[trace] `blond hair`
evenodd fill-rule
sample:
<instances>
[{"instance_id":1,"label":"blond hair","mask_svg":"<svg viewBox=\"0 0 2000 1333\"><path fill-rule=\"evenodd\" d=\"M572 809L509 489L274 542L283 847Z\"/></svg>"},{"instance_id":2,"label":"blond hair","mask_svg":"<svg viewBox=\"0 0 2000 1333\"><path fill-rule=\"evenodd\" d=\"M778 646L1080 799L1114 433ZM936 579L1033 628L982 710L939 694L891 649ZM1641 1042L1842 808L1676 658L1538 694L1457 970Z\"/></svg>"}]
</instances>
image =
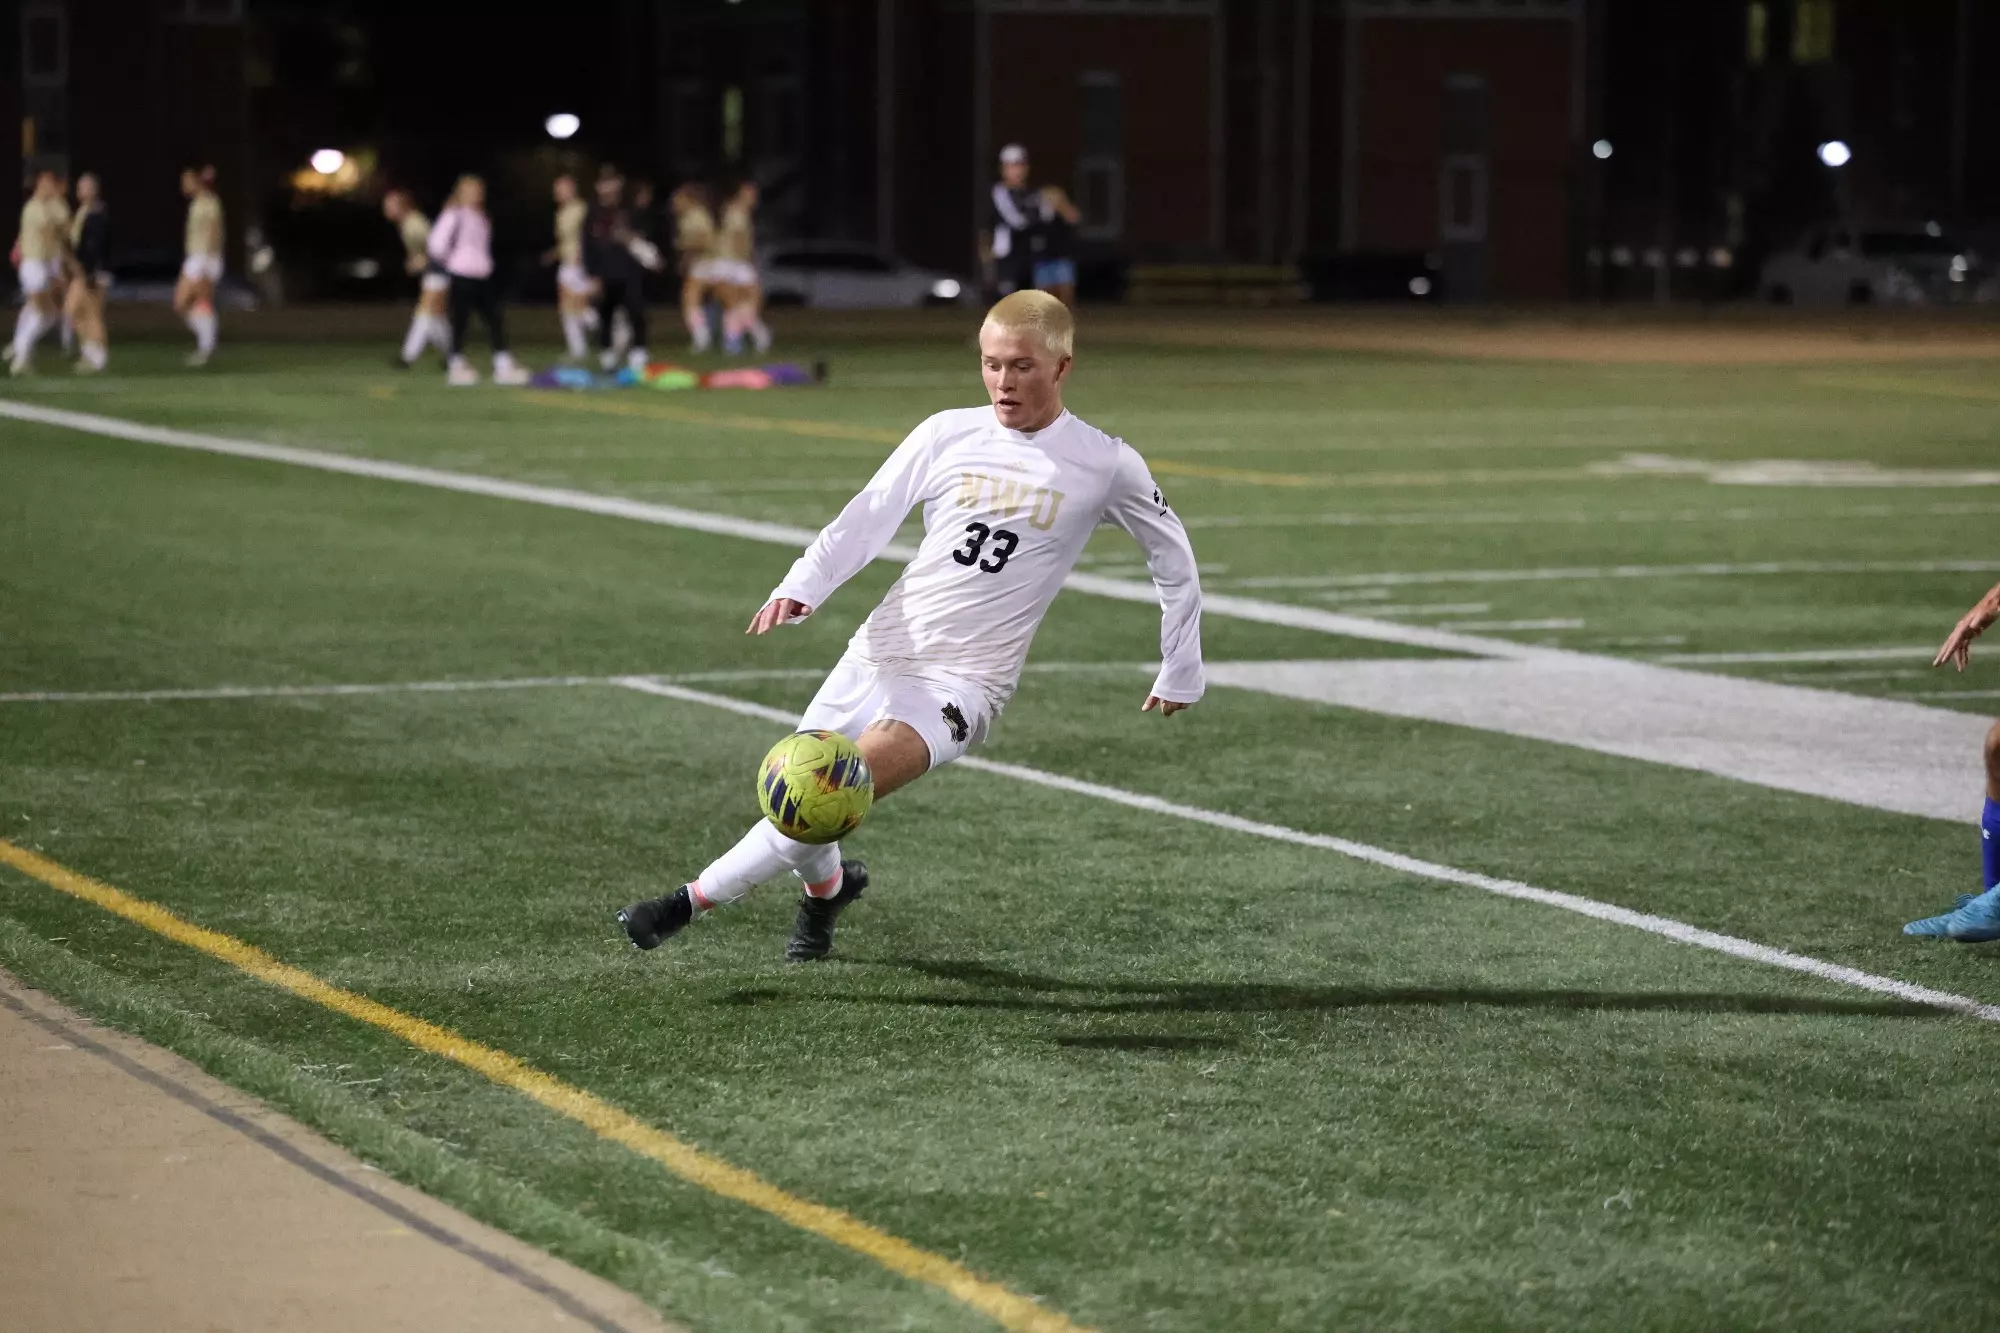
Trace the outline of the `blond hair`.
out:
<instances>
[{"instance_id":1,"label":"blond hair","mask_svg":"<svg viewBox=\"0 0 2000 1333\"><path fill-rule=\"evenodd\" d=\"M1029 333L1036 337L1048 351L1060 357L1073 357L1074 337L1074 320L1068 308L1056 297L1038 290L1022 290L1004 297L991 308L983 324L1003 330Z\"/></svg>"}]
</instances>

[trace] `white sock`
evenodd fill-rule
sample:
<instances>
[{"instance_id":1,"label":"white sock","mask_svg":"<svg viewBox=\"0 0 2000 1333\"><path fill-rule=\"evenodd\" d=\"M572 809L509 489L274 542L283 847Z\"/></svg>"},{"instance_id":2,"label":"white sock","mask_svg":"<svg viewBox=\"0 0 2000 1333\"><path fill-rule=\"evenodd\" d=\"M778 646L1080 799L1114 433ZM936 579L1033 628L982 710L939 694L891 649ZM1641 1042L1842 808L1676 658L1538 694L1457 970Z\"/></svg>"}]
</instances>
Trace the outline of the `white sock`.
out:
<instances>
[{"instance_id":1,"label":"white sock","mask_svg":"<svg viewBox=\"0 0 2000 1333\"><path fill-rule=\"evenodd\" d=\"M12 347L14 359L25 360L44 329L41 312L29 301L23 304L18 316Z\"/></svg>"},{"instance_id":2,"label":"white sock","mask_svg":"<svg viewBox=\"0 0 2000 1333\"><path fill-rule=\"evenodd\" d=\"M451 333L449 321L445 317L437 315L427 315L431 343L442 353L449 356L451 349Z\"/></svg>"},{"instance_id":3,"label":"white sock","mask_svg":"<svg viewBox=\"0 0 2000 1333\"><path fill-rule=\"evenodd\" d=\"M62 349L66 354L75 348L76 341L75 326L66 313L61 320L59 341Z\"/></svg>"},{"instance_id":4,"label":"white sock","mask_svg":"<svg viewBox=\"0 0 2000 1333\"><path fill-rule=\"evenodd\" d=\"M510 373L515 367L515 362L509 351L499 351L493 354L493 367L496 374Z\"/></svg>"},{"instance_id":5,"label":"white sock","mask_svg":"<svg viewBox=\"0 0 2000 1333\"><path fill-rule=\"evenodd\" d=\"M197 309L190 313L187 319L188 324L195 334L198 350L204 354L213 352L217 339L217 319L213 309Z\"/></svg>"},{"instance_id":6,"label":"white sock","mask_svg":"<svg viewBox=\"0 0 2000 1333\"><path fill-rule=\"evenodd\" d=\"M698 352L706 351L711 343L712 336L705 309L684 313L684 320L690 333L693 349Z\"/></svg>"},{"instance_id":7,"label":"white sock","mask_svg":"<svg viewBox=\"0 0 2000 1333\"><path fill-rule=\"evenodd\" d=\"M840 874L839 843L820 845L802 844L784 836L766 821L760 821L733 847L702 871L697 881L697 903L712 907L741 898L757 885L791 870L810 882L822 882Z\"/></svg>"},{"instance_id":8,"label":"white sock","mask_svg":"<svg viewBox=\"0 0 2000 1333\"><path fill-rule=\"evenodd\" d=\"M410 326L402 345L401 359L406 362L414 362L422 353L428 343L432 340L431 317L423 313L419 313L413 316Z\"/></svg>"},{"instance_id":9,"label":"white sock","mask_svg":"<svg viewBox=\"0 0 2000 1333\"><path fill-rule=\"evenodd\" d=\"M108 364L108 353L105 343L86 341L81 345L81 360L97 369L102 369Z\"/></svg>"},{"instance_id":10,"label":"white sock","mask_svg":"<svg viewBox=\"0 0 2000 1333\"><path fill-rule=\"evenodd\" d=\"M769 350L772 342L772 336L768 328L759 316L753 314L748 326L757 350L761 353Z\"/></svg>"},{"instance_id":11,"label":"white sock","mask_svg":"<svg viewBox=\"0 0 2000 1333\"><path fill-rule=\"evenodd\" d=\"M567 313L560 316L567 352L572 359L584 359L588 353L585 322L581 314Z\"/></svg>"}]
</instances>

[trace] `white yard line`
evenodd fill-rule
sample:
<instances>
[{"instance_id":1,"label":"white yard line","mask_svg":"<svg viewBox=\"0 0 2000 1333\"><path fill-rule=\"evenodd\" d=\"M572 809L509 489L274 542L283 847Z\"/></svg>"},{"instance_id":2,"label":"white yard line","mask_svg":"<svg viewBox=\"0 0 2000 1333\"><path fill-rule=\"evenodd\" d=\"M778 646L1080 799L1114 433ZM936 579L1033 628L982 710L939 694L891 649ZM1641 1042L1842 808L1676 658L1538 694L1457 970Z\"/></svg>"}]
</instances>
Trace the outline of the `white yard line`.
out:
<instances>
[{"instance_id":1,"label":"white yard line","mask_svg":"<svg viewBox=\"0 0 2000 1333\"><path fill-rule=\"evenodd\" d=\"M823 680L829 668L803 667L702 671L631 676L586 675L434 681L343 683L288 686L230 686L100 691L40 691L0 693L0 704L201 701L364 696L406 693L450 693L621 684L637 678L666 683L743 683L773 680ZM1159 662L1047 662L1027 664L1026 671L1055 674L1156 674Z\"/></svg>"},{"instance_id":2,"label":"white yard line","mask_svg":"<svg viewBox=\"0 0 2000 1333\"><path fill-rule=\"evenodd\" d=\"M1657 655L1648 659L1661 664L1690 665L1773 664L1931 659L1937 651L1935 645L1911 645L1853 648L1831 648L1750 652L1675 653Z\"/></svg>"},{"instance_id":3,"label":"white yard line","mask_svg":"<svg viewBox=\"0 0 2000 1333\"><path fill-rule=\"evenodd\" d=\"M63 703L183 701L378 695L399 693L462 692L541 688L557 688L609 683L616 678L604 676L564 676L476 680L330 684L291 686L230 686L199 688L111 691L48 691L0 693L0 703Z\"/></svg>"},{"instance_id":4,"label":"white yard line","mask_svg":"<svg viewBox=\"0 0 2000 1333\"><path fill-rule=\"evenodd\" d=\"M2000 561L1988 560L1925 561L1778 561L1758 562L1419 571L1382 571L1369 573L1255 577L1227 580L1233 586L1252 589L1299 589L1561 581L1791 575L1860 575L1920 573L1983 573L2000 571Z\"/></svg>"},{"instance_id":5,"label":"white yard line","mask_svg":"<svg viewBox=\"0 0 2000 1333\"><path fill-rule=\"evenodd\" d=\"M1470 621L1445 622L1443 628L1469 631L1512 632L1580 629L1586 627L1586 620L1574 618L1545 618L1541 619Z\"/></svg>"},{"instance_id":6,"label":"white yard line","mask_svg":"<svg viewBox=\"0 0 2000 1333\"><path fill-rule=\"evenodd\" d=\"M800 550L817 535L815 530L593 493L310 449L259 443L162 427L0 398L0 416L121 440L199 451L559 508L756 541ZM1205 597L1203 614L1456 653L1516 659L1538 656L1548 650L1509 642L1331 613L1313 608L1227 596ZM1068 589L1112 599L1158 606L1158 594L1152 583L1076 573L1064 582ZM915 553L912 547L891 543L882 558L907 562Z\"/></svg>"},{"instance_id":7,"label":"white yard line","mask_svg":"<svg viewBox=\"0 0 2000 1333\"><path fill-rule=\"evenodd\" d=\"M957 761L959 766L1246 835L1323 850L1403 873L1552 907L1734 957L1812 976L1826 981L1998 1023L2000 1006L1844 966L1596 900L1434 863L1356 841L1279 826L1023 766L969 757ZM796 714L750 702L632 676L613 683L645 693L716 708L789 727L795 725Z\"/></svg>"},{"instance_id":8,"label":"white yard line","mask_svg":"<svg viewBox=\"0 0 2000 1333\"><path fill-rule=\"evenodd\" d=\"M1547 526L1672 523L1703 524L1786 521L1801 517L1796 511L1755 508L1536 512L1476 511L1441 509L1401 512L1331 512L1296 514L1263 512L1243 515L1216 514L1183 516L1188 528L1253 528L1307 526L1356 527L1443 527L1532 525ZM1814 520L1869 518L1914 519L1945 516L1979 516L2000 514L2000 505L1953 503L1912 508L1877 505L1818 510L1807 516Z\"/></svg>"}]
</instances>

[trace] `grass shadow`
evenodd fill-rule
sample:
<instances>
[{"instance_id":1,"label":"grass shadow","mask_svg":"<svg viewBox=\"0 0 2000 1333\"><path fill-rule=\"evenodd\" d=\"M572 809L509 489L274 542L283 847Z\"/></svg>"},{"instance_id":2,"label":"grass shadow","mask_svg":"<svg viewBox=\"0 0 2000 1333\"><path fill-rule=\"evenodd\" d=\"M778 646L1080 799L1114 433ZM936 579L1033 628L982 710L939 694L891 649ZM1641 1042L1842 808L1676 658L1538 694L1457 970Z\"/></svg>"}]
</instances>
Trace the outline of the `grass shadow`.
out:
<instances>
[{"instance_id":1,"label":"grass shadow","mask_svg":"<svg viewBox=\"0 0 2000 1333\"><path fill-rule=\"evenodd\" d=\"M903 959L847 959L849 965L893 969L979 989L915 994L900 991L806 992L774 987L743 987L720 998L717 1003L739 1005L794 1002L867 1004L1081 1014L1321 1012L1398 1006L1475 1007L1585 1011L1598 1010L1938 1019L1950 1016L1943 1009L1897 1000L1822 998L1753 993L1506 988L1314 986L1176 981L1076 980L1008 970L981 963Z\"/></svg>"}]
</instances>

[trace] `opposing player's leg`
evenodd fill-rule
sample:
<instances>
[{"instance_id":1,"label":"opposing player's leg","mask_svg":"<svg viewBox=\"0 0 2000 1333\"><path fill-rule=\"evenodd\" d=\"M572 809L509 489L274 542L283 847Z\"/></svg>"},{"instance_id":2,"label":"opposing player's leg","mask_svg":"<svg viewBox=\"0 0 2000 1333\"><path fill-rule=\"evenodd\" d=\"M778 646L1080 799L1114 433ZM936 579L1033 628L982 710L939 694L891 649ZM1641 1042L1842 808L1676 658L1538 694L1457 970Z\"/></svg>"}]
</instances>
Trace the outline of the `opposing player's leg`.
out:
<instances>
[{"instance_id":1,"label":"opposing player's leg","mask_svg":"<svg viewBox=\"0 0 2000 1333\"><path fill-rule=\"evenodd\" d=\"M454 276L450 278L447 293L449 320L449 345L447 367L447 383L456 387L468 387L479 383L479 375L465 355L466 336L476 300L473 280Z\"/></svg>"},{"instance_id":2,"label":"opposing player's leg","mask_svg":"<svg viewBox=\"0 0 2000 1333\"><path fill-rule=\"evenodd\" d=\"M214 304L215 281L219 274L219 263L213 273L205 256L189 256L183 267L182 283L185 288L185 300L176 300L176 308L182 310L184 319L196 339L196 349L187 359L187 364L196 367L205 366L212 357L218 338L218 321Z\"/></svg>"},{"instance_id":3,"label":"opposing player's leg","mask_svg":"<svg viewBox=\"0 0 2000 1333\"><path fill-rule=\"evenodd\" d=\"M11 344L10 372L15 375L25 374L31 369L33 350L37 341L54 324L55 316L50 293L49 267L44 261L22 260L18 272L24 297Z\"/></svg>"},{"instance_id":4,"label":"opposing player's leg","mask_svg":"<svg viewBox=\"0 0 2000 1333\"><path fill-rule=\"evenodd\" d=\"M93 274L79 274L72 282L66 305L77 332L79 343L79 357L76 367L77 373L90 374L103 370L108 363L108 341L104 315L105 292L103 286Z\"/></svg>"},{"instance_id":5,"label":"opposing player's leg","mask_svg":"<svg viewBox=\"0 0 2000 1333\"><path fill-rule=\"evenodd\" d=\"M1987 734L1984 747L1986 787L1981 823L1983 893L1962 895L1953 911L1909 923L1903 930L1910 935L1948 938L1961 942L1982 942L2000 939L2000 721Z\"/></svg>"},{"instance_id":6,"label":"opposing player's leg","mask_svg":"<svg viewBox=\"0 0 2000 1333\"><path fill-rule=\"evenodd\" d=\"M691 275L682 282L681 307L685 324L690 335L692 352L705 353L712 344L712 334L706 309L708 283Z\"/></svg>"}]
</instances>

